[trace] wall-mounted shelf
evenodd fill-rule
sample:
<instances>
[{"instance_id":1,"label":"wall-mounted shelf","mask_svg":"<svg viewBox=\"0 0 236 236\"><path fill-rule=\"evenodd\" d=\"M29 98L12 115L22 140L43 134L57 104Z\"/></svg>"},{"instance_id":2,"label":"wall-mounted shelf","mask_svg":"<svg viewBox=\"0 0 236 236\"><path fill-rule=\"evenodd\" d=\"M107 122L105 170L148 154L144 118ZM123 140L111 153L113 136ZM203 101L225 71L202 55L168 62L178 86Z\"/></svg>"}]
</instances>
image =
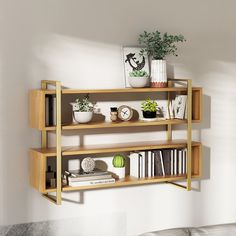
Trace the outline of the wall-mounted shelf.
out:
<instances>
[{"instance_id":1,"label":"wall-mounted shelf","mask_svg":"<svg viewBox=\"0 0 236 236\"><path fill-rule=\"evenodd\" d=\"M172 183L179 180L187 180L187 185L181 187L191 190L191 182L192 178L199 178L201 175L201 142L192 142L192 123L197 123L201 121L202 113L202 88L196 87L192 87L191 80L178 80L186 83L186 86L182 87L152 88L143 88L135 89L131 88L113 89L86 90L74 89L61 89L61 84L57 81L42 81L42 90L31 90L29 96L29 118L30 126L39 130L42 132L42 143L41 148L34 148L29 151L30 169L30 181L31 185L45 196L56 203L61 204L61 192L120 187L159 183L164 182ZM138 179L128 175L123 181L116 181L115 183L103 185L94 185L78 187L62 186L61 179L61 160L63 157L90 154L115 153L120 152L126 152L161 149L166 149L169 148L187 148L187 175L177 175L157 177L142 178ZM148 122L139 120L126 122L117 122L117 123L98 121L93 121L87 124L61 124L61 99L63 99L63 95L70 94L84 94L91 93L96 94L137 93L150 93L154 93L165 92L170 100L170 94L175 93L188 95L187 104L188 115L186 120L173 119ZM99 129L103 130L111 128L134 127L163 126L167 126L167 140L160 141L123 143L112 144L90 145L67 147L61 147L61 132L69 130L91 130ZM47 127L45 124L45 100L47 94L56 94L57 107L56 126ZM46 167L48 158L55 158L57 169L57 188L46 188ZM172 140L172 125L187 124L187 140ZM56 146L52 148L47 147L47 131L56 131ZM48 84L54 85L57 89L53 90L47 89ZM172 81L169 85L174 84L175 80L170 80ZM51 196L50 193L56 193L56 196Z\"/></svg>"}]
</instances>

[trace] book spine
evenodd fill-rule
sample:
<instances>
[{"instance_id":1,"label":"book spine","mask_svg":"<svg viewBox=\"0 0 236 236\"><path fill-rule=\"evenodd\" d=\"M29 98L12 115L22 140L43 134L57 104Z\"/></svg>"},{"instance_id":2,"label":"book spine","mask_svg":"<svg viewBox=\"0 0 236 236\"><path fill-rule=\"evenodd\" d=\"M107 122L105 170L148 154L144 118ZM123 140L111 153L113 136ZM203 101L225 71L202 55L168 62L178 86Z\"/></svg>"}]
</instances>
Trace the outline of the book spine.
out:
<instances>
[{"instance_id":1,"label":"book spine","mask_svg":"<svg viewBox=\"0 0 236 236\"><path fill-rule=\"evenodd\" d=\"M56 126L57 114L57 110L56 107L57 109L56 102L56 96L53 96L53 126Z\"/></svg>"},{"instance_id":2,"label":"book spine","mask_svg":"<svg viewBox=\"0 0 236 236\"><path fill-rule=\"evenodd\" d=\"M155 176L155 163L154 154L151 150L150 153L151 151L152 165L152 177Z\"/></svg>"},{"instance_id":3,"label":"book spine","mask_svg":"<svg viewBox=\"0 0 236 236\"><path fill-rule=\"evenodd\" d=\"M177 175L177 149L174 149L174 175Z\"/></svg>"},{"instance_id":4,"label":"book spine","mask_svg":"<svg viewBox=\"0 0 236 236\"><path fill-rule=\"evenodd\" d=\"M49 103L48 101L49 105L49 126L52 126L53 124L53 97L54 96L50 95L48 97Z\"/></svg>"},{"instance_id":5,"label":"book spine","mask_svg":"<svg viewBox=\"0 0 236 236\"><path fill-rule=\"evenodd\" d=\"M77 177L79 178L68 177L68 180L71 182L75 182L90 181L94 180L107 179L112 178L112 175L110 174L106 175L93 176L87 177Z\"/></svg>"},{"instance_id":6,"label":"book spine","mask_svg":"<svg viewBox=\"0 0 236 236\"><path fill-rule=\"evenodd\" d=\"M152 175L152 160L151 151L148 151L148 177L151 177Z\"/></svg>"},{"instance_id":7,"label":"book spine","mask_svg":"<svg viewBox=\"0 0 236 236\"><path fill-rule=\"evenodd\" d=\"M161 163L162 172L163 176L165 176L165 172L163 158L162 151L159 151L159 152Z\"/></svg>"},{"instance_id":8,"label":"book spine","mask_svg":"<svg viewBox=\"0 0 236 236\"><path fill-rule=\"evenodd\" d=\"M139 157L138 153L131 153L130 156L130 175L134 177L139 178Z\"/></svg>"},{"instance_id":9,"label":"book spine","mask_svg":"<svg viewBox=\"0 0 236 236\"><path fill-rule=\"evenodd\" d=\"M45 126L49 126L49 97L50 96L46 95L45 100Z\"/></svg>"},{"instance_id":10,"label":"book spine","mask_svg":"<svg viewBox=\"0 0 236 236\"><path fill-rule=\"evenodd\" d=\"M182 170L182 150L178 150L178 158L179 164L178 162L179 165L178 166L180 176L182 173L183 175Z\"/></svg>"},{"instance_id":11,"label":"book spine","mask_svg":"<svg viewBox=\"0 0 236 236\"><path fill-rule=\"evenodd\" d=\"M171 164L171 168L170 166L171 170L170 174L173 175L174 175L174 151L172 148L170 151Z\"/></svg>"},{"instance_id":12,"label":"book spine","mask_svg":"<svg viewBox=\"0 0 236 236\"><path fill-rule=\"evenodd\" d=\"M109 178L111 179L104 179L89 181L73 182L69 182L69 186L74 187L84 186L91 185L102 184L106 184L115 183L115 179L113 178Z\"/></svg>"},{"instance_id":13,"label":"book spine","mask_svg":"<svg viewBox=\"0 0 236 236\"><path fill-rule=\"evenodd\" d=\"M142 156L139 152L139 169L138 167L139 173L139 178L142 178Z\"/></svg>"},{"instance_id":14,"label":"book spine","mask_svg":"<svg viewBox=\"0 0 236 236\"><path fill-rule=\"evenodd\" d=\"M144 155L145 159L145 177L148 177L149 165L148 155L148 151L145 151Z\"/></svg>"}]
</instances>

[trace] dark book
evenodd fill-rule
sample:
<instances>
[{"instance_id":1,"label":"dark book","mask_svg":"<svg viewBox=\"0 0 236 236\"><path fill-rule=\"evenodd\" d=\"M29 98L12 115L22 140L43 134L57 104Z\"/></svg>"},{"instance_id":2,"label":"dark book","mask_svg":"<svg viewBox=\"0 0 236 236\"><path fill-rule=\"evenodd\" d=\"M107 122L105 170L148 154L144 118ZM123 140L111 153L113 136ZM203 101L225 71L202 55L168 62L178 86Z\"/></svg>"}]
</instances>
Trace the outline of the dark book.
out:
<instances>
[{"instance_id":1,"label":"dark book","mask_svg":"<svg viewBox=\"0 0 236 236\"><path fill-rule=\"evenodd\" d=\"M142 173L141 169L142 163L141 164L142 160L142 157L139 153L138 160L138 177L141 178L142 177L141 174Z\"/></svg>"},{"instance_id":2,"label":"dark book","mask_svg":"<svg viewBox=\"0 0 236 236\"><path fill-rule=\"evenodd\" d=\"M171 175L171 150L169 149L164 149L163 151L162 149L163 161L165 173L167 175Z\"/></svg>"},{"instance_id":3,"label":"dark book","mask_svg":"<svg viewBox=\"0 0 236 236\"><path fill-rule=\"evenodd\" d=\"M153 150L154 160L154 175L157 176L163 176L162 166L161 161L160 151L159 150L155 150L154 152Z\"/></svg>"},{"instance_id":4,"label":"dark book","mask_svg":"<svg viewBox=\"0 0 236 236\"><path fill-rule=\"evenodd\" d=\"M48 114L49 112L48 117L48 124L49 126L53 126L53 95L48 95Z\"/></svg>"},{"instance_id":5,"label":"dark book","mask_svg":"<svg viewBox=\"0 0 236 236\"><path fill-rule=\"evenodd\" d=\"M149 166L148 160L149 162L148 157L148 151L145 151L145 177L148 177L148 164Z\"/></svg>"}]
</instances>

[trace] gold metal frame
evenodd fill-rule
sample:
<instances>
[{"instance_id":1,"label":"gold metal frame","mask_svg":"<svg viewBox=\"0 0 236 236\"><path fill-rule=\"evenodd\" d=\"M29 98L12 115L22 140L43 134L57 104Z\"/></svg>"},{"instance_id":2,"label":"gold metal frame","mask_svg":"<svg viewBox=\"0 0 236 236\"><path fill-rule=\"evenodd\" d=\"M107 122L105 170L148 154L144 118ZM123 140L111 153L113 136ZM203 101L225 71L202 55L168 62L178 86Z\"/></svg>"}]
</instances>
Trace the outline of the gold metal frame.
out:
<instances>
[{"instance_id":1,"label":"gold metal frame","mask_svg":"<svg viewBox=\"0 0 236 236\"><path fill-rule=\"evenodd\" d=\"M61 160L62 156L61 145L61 128L62 130L61 121L61 82L57 81L43 80L41 82L41 88L46 91L48 84L55 86L56 90L56 154L57 152L56 159L56 196L52 196L48 194L43 194L43 196L50 200L58 205L61 205L62 196L61 177ZM48 139L47 130L42 130L41 133L41 144L42 148L46 148L48 144ZM46 164L46 159L45 162Z\"/></svg>"},{"instance_id":2,"label":"gold metal frame","mask_svg":"<svg viewBox=\"0 0 236 236\"><path fill-rule=\"evenodd\" d=\"M57 108L56 117L56 181L57 184L56 189L56 196L47 194L43 194L44 197L58 205L61 205L62 197L61 174L61 161L62 157L61 142L61 132L62 128L61 123L61 96L62 92L61 87L61 82L57 81L43 80L41 82L41 89L46 90L49 84L55 86L56 92L56 110ZM168 86L172 86L173 82L183 82L187 84L187 174L186 178L187 182L187 186L172 182L165 182L176 186L187 189L189 191L192 189L191 184L192 170L191 165L192 167L192 80L184 79L168 79ZM42 148L47 148L48 144L48 137L47 130L41 130L41 144ZM172 140L172 125L168 123L167 128L167 140ZM171 92L168 92L168 110L169 108L169 104L171 100ZM45 158L45 164L46 162L46 156Z\"/></svg>"},{"instance_id":3,"label":"gold metal frame","mask_svg":"<svg viewBox=\"0 0 236 236\"><path fill-rule=\"evenodd\" d=\"M191 187L192 175L192 128L192 80L188 79L168 79L168 86L172 86L172 83L177 82L183 82L187 84L187 186L186 186L172 182L166 182L174 185L176 185L175 186L187 189L187 191L189 191L193 188ZM167 131L167 140L172 140L172 129L171 124L168 124ZM168 94L168 110L171 97L171 95L169 91Z\"/></svg>"}]
</instances>

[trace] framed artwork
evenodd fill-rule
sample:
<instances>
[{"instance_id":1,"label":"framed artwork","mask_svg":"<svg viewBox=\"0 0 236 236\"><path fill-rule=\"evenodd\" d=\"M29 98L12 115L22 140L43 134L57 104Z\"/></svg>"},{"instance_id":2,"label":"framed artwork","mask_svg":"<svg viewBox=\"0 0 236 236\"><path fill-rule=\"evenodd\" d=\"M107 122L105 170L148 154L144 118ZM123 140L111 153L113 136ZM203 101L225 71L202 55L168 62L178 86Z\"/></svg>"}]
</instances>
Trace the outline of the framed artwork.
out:
<instances>
[{"instance_id":1,"label":"framed artwork","mask_svg":"<svg viewBox=\"0 0 236 236\"><path fill-rule=\"evenodd\" d=\"M126 46L128 47L123 47L123 59L125 74L125 85L126 87L130 87L128 80L129 74L131 72L137 70L145 70L149 75L149 66L148 57L146 56L141 56L140 53L142 47L130 46Z\"/></svg>"},{"instance_id":2,"label":"framed artwork","mask_svg":"<svg viewBox=\"0 0 236 236\"><path fill-rule=\"evenodd\" d=\"M187 98L187 95L177 95L174 101L174 108L173 106L174 113L174 117L178 119L184 119Z\"/></svg>"}]
</instances>

